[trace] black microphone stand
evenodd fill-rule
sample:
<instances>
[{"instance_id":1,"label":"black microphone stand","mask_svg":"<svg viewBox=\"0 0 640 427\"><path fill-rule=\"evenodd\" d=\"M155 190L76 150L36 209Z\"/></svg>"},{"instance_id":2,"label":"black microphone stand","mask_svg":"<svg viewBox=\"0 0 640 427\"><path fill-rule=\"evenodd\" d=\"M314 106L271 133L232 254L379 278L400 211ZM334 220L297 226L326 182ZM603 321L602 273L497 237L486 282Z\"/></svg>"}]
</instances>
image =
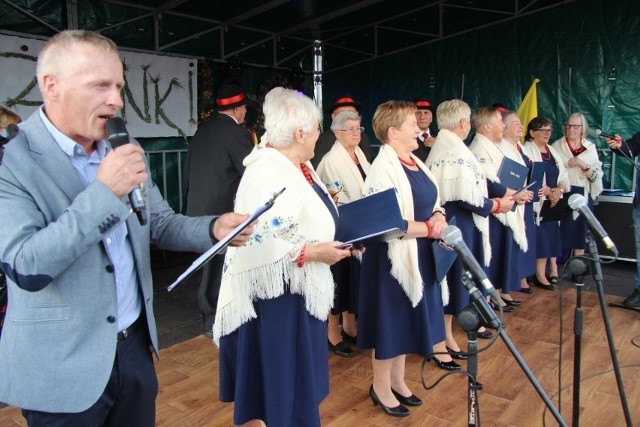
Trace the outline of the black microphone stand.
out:
<instances>
[{"instance_id":1,"label":"black microphone stand","mask_svg":"<svg viewBox=\"0 0 640 427\"><path fill-rule=\"evenodd\" d=\"M568 263L569 271L572 273L576 288L576 306L574 312L574 352L573 387L573 399L572 426L579 427L580 403L580 383L581 361L581 344L583 325L582 292L584 285L584 278L588 269L588 265L584 258L578 258L574 257Z\"/></svg>"},{"instance_id":2,"label":"black microphone stand","mask_svg":"<svg viewBox=\"0 0 640 427\"><path fill-rule=\"evenodd\" d=\"M469 291L472 298L471 304L462 311L457 317L458 322L468 334L468 371L470 375L469 382L469 426L480 426L479 408L477 397L478 386L475 378L477 371L477 346L477 330L481 325L487 327L496 329L499 335L549 410L561 426L566 427L567 424L523 359L508 336L494 312L490 307L487 301L478 291L474 281L468 272L462 275L462 282Z\"/></svg>"},{"instance_id":3,"label":"black microphone stand","mask_svg":"<svg viewBox=\"0 0 640 427\"><path fill-rule=\"evenodd\" d=\"M603 318L609 348L617 384L622 407L625 418L626 424L629 427L633 425L627 401L619 365L608 313L605 301L605 296L603 288L603 277L600 257L598 251L596 242L588 228L586 237L587 245L587 252L592 276L596 284L600 307ZM576 411L574 402L574 412Z\"/></svg>"}]
</instances>

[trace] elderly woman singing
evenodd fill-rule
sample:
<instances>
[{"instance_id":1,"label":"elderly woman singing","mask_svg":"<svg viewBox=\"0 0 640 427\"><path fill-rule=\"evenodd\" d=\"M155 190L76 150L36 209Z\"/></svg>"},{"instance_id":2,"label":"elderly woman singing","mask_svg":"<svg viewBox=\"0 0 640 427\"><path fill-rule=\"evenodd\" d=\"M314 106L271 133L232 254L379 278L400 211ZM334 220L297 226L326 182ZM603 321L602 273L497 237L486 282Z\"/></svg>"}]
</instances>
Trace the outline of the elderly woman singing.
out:
<instances>
[{"instance_id":1,"label":"elderly woman singing","mask_svg":"<svg viewBox=\"0 0 640 427\"><path fill-rule=\"evenodd\" d=\"M334 285L329 266L350 255L351 251L337 248L340 242L333 241L337 211L332 199L309 163L319 134L318 125L322 114L311 99L293 90L275 88L267 94L263 108L268 143L252 152L244 161L246 168L237 192L235 209L241 212L251 211L285 186L285 191L277 200L273 208L261 216L247 245L240 250L230 247L226 255L213 337L220 347L220 400L234 402L234 420L235 424L278 426L320 426L318 406L328 392L328 366L326 340L326 320L334 297Z\"/></svg>"},{"instance_id":2,"label":"elderly woman singing","mask_svg":"<svg viewBox=\"0 0 640 427\"><path fill-rule=\"evenodd\" d=\"M345 204L361 198L364 181L369 170L370 165L359 145L362 131L360 116L355 112L345 111L338 114L332 121L331 128L336 137L336 142L328 153L324 156L317 169L319 175L331 193L335 194L335 200L338 205ZM360 264L357 258L348 258L331 266L336 286L336 290L333 308L329 316L328 329L328 344L329 350L342 357L351 357L354 353L349 344L355 344L357 332L355 316L357 309L357 292L360 275ZM339 318L342 313L342 331L339 326Z\"/></svg>"},{"instance_id":3,"label":"elderly woman singing","mask_svg":"<svg viewBox=\"0 0 640 427\"><path fill-rule=\"evenodd\" d=\"M368 246L363 255L362 270L359 293L358 320L358 347L372 348L373 384L368 391L374 405L379 405L386 414L398 417L410 415L407 406L422 405L422 400L415 396L404 381L405 354L417 354L427 357L432 356L435 343L445 343L443 304L449 298L445 282L440 286L436 277L431 239L439 239L447 224L440 202L437 184L424 164L411 153L417 148L418 128L415 115L416 108L413 103L401 101L388 101L378 106L373 118L374 132L383 145L365 181L365 195L391 188L395 188L402 215L408 226L404 238Z\"/></svg>"}]
</instances>

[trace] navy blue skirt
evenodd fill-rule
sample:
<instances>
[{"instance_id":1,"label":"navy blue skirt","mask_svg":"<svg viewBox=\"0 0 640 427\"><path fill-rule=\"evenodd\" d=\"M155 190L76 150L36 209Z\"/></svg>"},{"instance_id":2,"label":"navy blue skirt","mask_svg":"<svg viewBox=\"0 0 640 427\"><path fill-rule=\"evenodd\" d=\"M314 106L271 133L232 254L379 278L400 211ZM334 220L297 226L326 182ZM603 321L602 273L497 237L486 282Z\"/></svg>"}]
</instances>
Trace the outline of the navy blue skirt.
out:
<instances>
[{"instance_id":1,"label":"navy blue skirt","mask_svg":"<svg viewBox=\"0 0 640 427\"><path fill-rule=\"evenodd\" d=\"M329 393L327 333L326 323L312 316L306 311L304 299L299 295L287 293L274 299L258 301L254 303L258 317L244 324L231 334L221 338L219 355L220 401L234 402L234 424L241 424L254 419L261 419L269 426L295 427L300 426L320 426L319 404Z\"/></svg>"},{"instance_id":2,"label":"navy blue skirt","mask_svg":"<svg viewBox=\"0 0 640 427\"><path fill-rule=\"evenodd\" d=\"M489 267L486 269L488 278L496 288L501 289L505 293L509 293L520 288L520 272L518 267L520 264L520 255L522 252L514 240L513 232L510 228L505 226L492 214L489 218L489 230L492 255Z\"/></svg>"}]
</instances>

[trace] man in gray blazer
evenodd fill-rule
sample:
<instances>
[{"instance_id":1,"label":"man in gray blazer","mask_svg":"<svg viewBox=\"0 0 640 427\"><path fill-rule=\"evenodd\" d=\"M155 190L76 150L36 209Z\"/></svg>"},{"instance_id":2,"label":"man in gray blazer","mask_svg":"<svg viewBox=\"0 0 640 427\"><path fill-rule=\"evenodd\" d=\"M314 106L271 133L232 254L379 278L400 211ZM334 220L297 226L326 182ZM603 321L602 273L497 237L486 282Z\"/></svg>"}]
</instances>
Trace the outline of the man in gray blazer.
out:
<instances>
[{"instance_id":1,"label":"man in gray blazer","mask_svg":"<svg viewBox=\"0 0 640 427\"><path fill-rule=\"evenodd\" d=\"M98 34L84 31L63 31L49 40L40 51L36 75L45 105L20 125L20 133L7 145L0 175L0 265L8 277L9 305L0 344L0 401L22 408L29 426L154 426L157 385L151 350L158 352L149 251L150 242L171 250L206 251L215 239L220 239L248 216L231 213L216 217L187 218L173 212L148 176L141 146L131 142L111 150L106 141L105 122L122 108L123 66L114 42ZM149 220L143 227L132 213L127 194L141 184ZM248 237L249 230L232 242L241 246Z\"/></svg>"}]
</instances>

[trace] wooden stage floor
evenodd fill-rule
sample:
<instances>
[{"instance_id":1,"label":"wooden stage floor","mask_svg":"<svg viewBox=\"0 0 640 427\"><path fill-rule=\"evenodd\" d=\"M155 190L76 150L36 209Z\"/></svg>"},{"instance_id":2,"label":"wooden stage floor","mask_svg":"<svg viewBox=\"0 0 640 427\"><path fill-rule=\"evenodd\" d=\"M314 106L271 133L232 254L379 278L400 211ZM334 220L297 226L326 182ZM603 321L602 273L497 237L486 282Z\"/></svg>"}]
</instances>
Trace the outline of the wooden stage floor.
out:
<instances>
[{"instance_id":1,"label":"wooden stage floor","mask_svg":"<svg viewBox=\"0 0 640 427\"><path fill-rule=\"evenodd\" d=\"M411 409L411 415L403 420L386 416L378 407L373 406L367 392L373 378L369 351L357 350L355 357L347 359L329 355L331 392L320 407L323 426L467 426L467 381L464 375L451 375L430 390L424 390L421 384L422 358L408 356L406 373L409 387L426 402L420 407ZM512 294L525 303L514 313L505 314L506 332L539 382L570 426L572 414L575 288L565 283L560 292L535 289L534 295ZM218 402L218 375L217 350L210 340L202 334L162 349L157 366L160 388L157 404L157 426L232 426L233 404ZM484 390L478 393L482 426L532 426L557 425L554 419L504 343L499 339L479 355L479 381L484 384ZM584 426L623 426L625 422L614 374L598 298L591 283L583 294L584 323L580 391L580 423ZM633 423L640 426L640 312L607 306L625 390ZM26 426L18 409L9 406L0 409L0 427ZM444 372L428 362L424 373L427 384L433 384ZM466 347L466 334L456 325L456 336L461 346ZM607 302L621 302L620 296L606 295ZM489 341L479 339L479 346L484 347ZM559 380L562 388L560 402L558 395Z\"/></svg>"}]
</instances>

